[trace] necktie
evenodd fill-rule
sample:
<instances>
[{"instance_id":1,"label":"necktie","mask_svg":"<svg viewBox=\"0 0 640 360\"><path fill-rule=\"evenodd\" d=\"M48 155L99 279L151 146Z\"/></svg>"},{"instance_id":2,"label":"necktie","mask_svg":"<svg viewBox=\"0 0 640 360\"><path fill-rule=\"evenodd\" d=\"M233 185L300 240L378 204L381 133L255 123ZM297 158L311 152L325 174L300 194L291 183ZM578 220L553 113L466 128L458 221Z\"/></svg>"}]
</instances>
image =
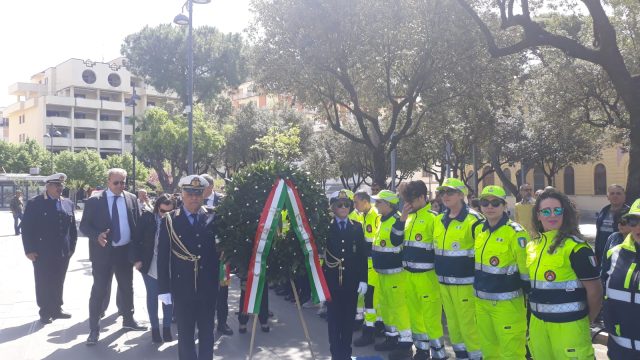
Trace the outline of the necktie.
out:
<instances>
[{"instance_id":1,"label":"necktie","mask_svg":"<svg viewBox=\"0 0 640 360\"><path fill-rule=\"evenodd\" d=\"M111 239L114 244L117 244L121 238L120 229L119 213L117 203L120 197L118 196L114 196L113 199L111 217L112 226L110 231Z\"/></svg>"},{"instance_id":2,"label":"necktie","mask_svg":"<svg viewBox=\"0 0 640 360\"><path fill-rule=\"evenodd\" d=\"M191 220L191 224L194 226L198 225L197 224L197 214L190 214Z\"/></svg>"},{"instance_id":3,"label":"necktie","mask_svg":"<svg viewBox=\"0 0 640 360\"><path fill-rule=\"evenodd\" d=\"M344 231L345 229L346 231L346 222L342 221L340 221L340 229Z\"/></svg>"}]
</instances>

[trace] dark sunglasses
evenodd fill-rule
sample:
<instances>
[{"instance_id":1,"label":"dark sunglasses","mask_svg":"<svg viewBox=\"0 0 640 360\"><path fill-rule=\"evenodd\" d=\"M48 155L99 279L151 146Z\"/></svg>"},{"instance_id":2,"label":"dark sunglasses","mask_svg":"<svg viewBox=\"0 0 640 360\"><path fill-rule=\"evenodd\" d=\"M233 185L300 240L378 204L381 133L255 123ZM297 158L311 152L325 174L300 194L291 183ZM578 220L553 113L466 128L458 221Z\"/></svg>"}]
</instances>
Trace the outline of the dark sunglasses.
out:
<instances>
[{"instance_id":1,"label":"dark sunglasses","mask_svg":"<svg viewBox=\"0 0 640 360\"><path fill-rule=\"evenodd\" d=\"M123 185L125 185L125 181L113 181L112 184L116 186Z\"/></svg>"},{"instance_id":2,"label":"dark sunglasses","mask_svg":"<svg viewBox=\"0 0 640 360\"><path fill-rule=\"evenodd\" d=\"M438 191L438 194L443 195L451 195L455 194L460 193L460 191L455 189L449 189L451 188L443 190Z\"/></svg>"},{"instance_id":3,"label":"dark sunglasses","mask_svg":"<svg viewBox=\"0 0 640 360\"><path fill-rule=\"evenodd\" d=\"M499 199L489 200L485 199L481 199L480 202L479 201L481 207L487 207L490 205L495 208L499 207L499 206L503 205L503 201Z\"/></svg>"},{"instance_id":4,"label":"dark sunglasses","mask_svg":"<svg viewBox=\"0 0 640 360\"><path fill-rule=\"evenodd\" d=\"M552 209L550 208L546 208L539 210L539 214L544 217L548 217L552 216L552 214L555 216L559 216L563 215L564 211L565 210L561 207L556 207Z\"/></svg>"},{"instance_id":5,"label":"dark sunglasses","mask_svg":"<svg viewBox=\"0 0 640 360\"><path fill-rule=\"evenodd\" d=\"M620 221L620 225L634 227L640 225L640 218L627 218L625 219L621 219Z\"/></svg>"},{"instance_id":6,"label":"dark sunglasses","mask_svg":"<svg viewBox=\"0 0 640 360\"><path fill-rule=\"evenodd\" d=\"M160 208L159 211L161 213L165 213L173 211L173 209L168 209L170 210Z\"/></svg>"},{"instance_id":7,"label":"dark sunglasses","mask_svg":"<svg viewBox=\"0 0 640 360\"><path fill-rule=\"evenodd\" d=\"M340 203L336 203L335 207L338 208L350 208L350 204L345 202L338 202Z\"/></svg>"}]
</instances>

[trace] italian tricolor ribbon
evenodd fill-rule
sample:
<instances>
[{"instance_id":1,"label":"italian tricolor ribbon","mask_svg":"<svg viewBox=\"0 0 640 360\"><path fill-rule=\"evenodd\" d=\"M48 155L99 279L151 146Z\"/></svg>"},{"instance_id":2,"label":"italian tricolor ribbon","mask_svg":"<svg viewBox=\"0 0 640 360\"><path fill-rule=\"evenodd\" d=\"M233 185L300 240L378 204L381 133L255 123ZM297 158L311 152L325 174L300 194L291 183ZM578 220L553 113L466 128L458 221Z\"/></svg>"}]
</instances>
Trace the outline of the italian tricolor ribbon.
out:
<instances>
[{"instance_id":1,"label":"italian tricolor ribbon","mask_svg":"<svg viewBox=\"0 0 640 360\"><path fill-rule=\"evenodd\" d=\"M254 314L259 313L262 295L266 280L266 270L267 260L281 217L282 208L288 209L291 226L301 246L303 252L312 292L312 298L315 303L322 301L330 301L330 294L321 267L313 234L296 188L291 180L284 180L279 178L275 182L270 192L260 217L248 270L245 299L242 312Z\"/></svg>"}]
</instances>

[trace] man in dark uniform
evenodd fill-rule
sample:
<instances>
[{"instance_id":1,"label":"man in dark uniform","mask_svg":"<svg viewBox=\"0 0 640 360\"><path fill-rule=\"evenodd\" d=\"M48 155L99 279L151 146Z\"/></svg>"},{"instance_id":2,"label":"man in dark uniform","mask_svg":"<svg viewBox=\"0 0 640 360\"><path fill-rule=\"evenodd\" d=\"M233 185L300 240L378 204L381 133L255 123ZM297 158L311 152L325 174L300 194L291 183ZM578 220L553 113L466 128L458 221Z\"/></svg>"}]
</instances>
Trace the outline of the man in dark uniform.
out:
<instances>
[{"instance_id":1,"label":"man in dark uniform","mask_svg":"<svg viewBox=\"0 0 640 360\"><path fill-rule=\"evenodd\" d=\"M158 264L159 299L166 304L174 304L178 329L178 351L180 360L213 360L215 310L219 281L219 255L216 250L213 211L203 206L203 190L209 183L200 175L190 175L181 179L179 185L182 189L183 205L169 214L162 220L159 237ZM196 353L194 337L196 326L198 330L199 349Z\"/></svg>"},{"instance_id":2,"label":"man in dark uniform","mask_svg":"<svg viewBox=\"0 0 640 360\"><path fill-rule=\"evenodd\" d=\"M45 192L29 200L25 210L22 225L22 237L24 249L27 258L33 262L37 303L40 308L39 314L41 323L48 324L54 319L66 319L72 316L61 309L63 302L63 286L70 259L76 247L77 235L73 202L61 196L67 176L61 172L45 178Z\"/></svg>"},{"instance_id":3,"label":"man in dark uniform","mask_svg":"<svg viewBox=\"0 0 640 360\"><path fill-rule=\"evenodd\" d=\"M217 332L224 335L233 335L233 330L227 325L228 311L228 304L229 280L226 273L229 268L229 264L220 263L220 268L219 287L216 305ZM208 174L202 174L201 176L210 184L203 190L203 203L208 212L214 210L219 204L222 199L222 195L214 191L214 180L212 176ZM224 258L222 252L220 255L220 259Z\"/></svg>"},{"instance_id":4,"label":"man in dark uniform","mask_svg":"<svg viewBox=\"0 0 640 360\"><path fill-rule=\"evenodd\" d=\"M327 240L323 269L332 300L327 304L329 341L332 360L346 360L351 359L352 350L351 345L358 294L364 295L367 290L367 245L361 225L349 219L348 215L353 210L353 201L349 199L345 191L341 191L330 198L331 208L335 217L332 222Z\"/></svg>"}]
</instances>

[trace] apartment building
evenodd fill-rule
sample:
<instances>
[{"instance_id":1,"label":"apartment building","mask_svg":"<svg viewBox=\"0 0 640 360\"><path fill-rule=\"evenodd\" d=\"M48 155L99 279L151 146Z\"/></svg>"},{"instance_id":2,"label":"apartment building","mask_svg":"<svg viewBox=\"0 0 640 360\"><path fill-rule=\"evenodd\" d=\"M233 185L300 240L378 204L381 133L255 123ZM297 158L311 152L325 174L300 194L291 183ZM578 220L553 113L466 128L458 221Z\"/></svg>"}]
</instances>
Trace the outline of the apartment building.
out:
<instances>
[{"instance_id":1,"label":"apartment building","mask_svg":"<svg viewBox=\"0 0 640 360\"><path fill-rule=\"evenodd\" d=\"M16 102L7 106L3 112L3 116L8 119L8 141L18 144L32 138L55 153L64 150L79 151L84 149L95 150L103 156L131 151L133 127L131 99L134 86L138 97L136 104L136 115L141 116L148 107L164 105L167 101L177 100L176 95L160 93L127 70L125 58L119 58L109 62L97 62L72 58L56 66L47 69L32 76L30 82L20 82L9 86L9 94L16 97Z\"/></svg>"},{"instance_id":2,"label":"apartment building","mask_svg":"<svg viewBox=\"0 0 640 360\"><path fill-rule=\"evenodd\" d=\"M8 141L8 118L6 118L3 114L5 109L4 107L0 107L0 141Z\"/></svg>"}]
</instances>

